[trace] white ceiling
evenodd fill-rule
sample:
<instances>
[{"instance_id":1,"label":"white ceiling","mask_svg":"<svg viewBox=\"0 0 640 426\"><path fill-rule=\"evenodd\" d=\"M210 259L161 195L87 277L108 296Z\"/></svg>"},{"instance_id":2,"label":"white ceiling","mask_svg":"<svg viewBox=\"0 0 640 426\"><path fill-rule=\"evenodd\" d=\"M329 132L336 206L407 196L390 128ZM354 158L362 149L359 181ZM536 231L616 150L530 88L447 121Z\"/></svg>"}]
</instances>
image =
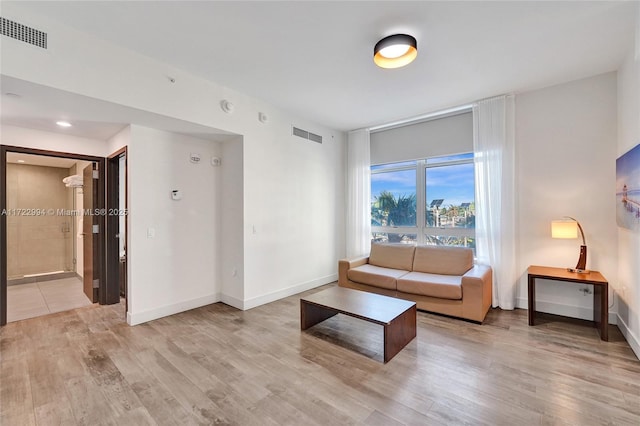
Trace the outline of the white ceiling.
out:
<instances>
[{"instance_id":1,"label":"white ceiling","mask_svg":"<svg viewBox=\"0 0 640 426\"><path fill-rule=\"evenodd\" d=\"M228 132L116 104L44 86L5 76L0 76L1 98L1 123L11 125L99 140L107 140L131 123L166 131L183 134L202 139L222 142L235 135ZM64 120L71 123L73 127L63 128L56 125L57 120ZM12 141L2 141L10 145Z\"/></svg>"},{"instance_id":2,"label":"white ceiling","mask_svg":"<svg viewBox=\"0 0 640 426\"><path fill-rule=\"evenodd\" d=\"M80 2L32 1L20 5L55 20L170 64L334 128L348 130L384 123L462 104L503 93L525 91L616 70L633 42L637 1L571 2L462 2L392 1L382 2L342 1L310 2L132 1ZM408 33L417 37L419 53L416 61L403 69L385 70L377 68L372 61L373 46L380 38L395 33Z\"/></svg>"}]
</instances>

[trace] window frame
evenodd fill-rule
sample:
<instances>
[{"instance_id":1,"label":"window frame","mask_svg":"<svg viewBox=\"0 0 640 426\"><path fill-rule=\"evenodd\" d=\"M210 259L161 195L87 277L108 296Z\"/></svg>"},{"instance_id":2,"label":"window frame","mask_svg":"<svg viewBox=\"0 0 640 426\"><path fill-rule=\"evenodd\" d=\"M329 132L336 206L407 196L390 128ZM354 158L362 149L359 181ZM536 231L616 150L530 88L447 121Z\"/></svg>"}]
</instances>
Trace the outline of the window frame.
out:
<instances>
[{"instance_id":1,"label":"window frame","mask_svg":"<svg viewBox=\"0 0 640 426\"><path fill-rule=\"evenodd\" d=\"M426 234L438 237L455 237L462 238L467 237L475 240L476 236L475 227L471 228L453 227L439 227L427 226L427 204L426 183L427 169L431 168L442 167L464 164L474 164L474 157L473 152L466 152L462 153L442 155L415 160L405 161L394 163L388 163L371 165L370 170L371 175L400 171L415 170L416 174L416 226L377 226L371 225L372 238L374 233L409 234L416 235L416 244L427 244ZM463 155L470 155L470 158L464 158L446 161L431 163L429 161L439 158ZM474 180L474 204L475 202L475 178ZM413 161L415 161L415 164L406 164ZM399 164L395 168L393 164Z\"/></svg>"}]
</instances>

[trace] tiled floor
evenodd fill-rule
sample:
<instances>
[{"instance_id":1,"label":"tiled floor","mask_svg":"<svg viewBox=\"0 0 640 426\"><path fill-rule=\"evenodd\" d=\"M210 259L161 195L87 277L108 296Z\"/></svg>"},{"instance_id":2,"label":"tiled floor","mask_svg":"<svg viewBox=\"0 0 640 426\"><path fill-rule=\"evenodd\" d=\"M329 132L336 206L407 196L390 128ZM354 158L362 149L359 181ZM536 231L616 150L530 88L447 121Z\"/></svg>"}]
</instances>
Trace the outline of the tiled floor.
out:
<instances>
[{"instance_id":1,"label":"tiled floor","mask_svg":"<svg viewBox=\"0 0 640 426\"><path fill-rule=\"evenodd\" d=\"M90 305L92 304L83 292L83 283L77 278L67 278L63 279L29 284L12 285L7 287L7 321L11 322L68 310Z\"/></svg>"}]
</instances>

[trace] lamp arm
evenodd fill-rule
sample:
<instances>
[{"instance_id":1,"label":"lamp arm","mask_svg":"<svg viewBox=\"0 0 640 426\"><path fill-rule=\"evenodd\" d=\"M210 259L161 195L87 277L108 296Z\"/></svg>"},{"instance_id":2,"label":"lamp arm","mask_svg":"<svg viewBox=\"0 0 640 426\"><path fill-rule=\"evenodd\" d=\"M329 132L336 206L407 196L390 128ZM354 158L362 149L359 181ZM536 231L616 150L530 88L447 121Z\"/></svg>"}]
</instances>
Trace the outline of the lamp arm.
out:
<instances>
[{"instance_id":1,"label":"lamp arm","mask_svg":"<svg viewBox=\"0 0 640 426\"><path fill-rule=\"evenodd\" d=\"M583 241L583 245L586 246L586 242L583 230L579 222L576 221L580 231Z\"/></svg>"},{"instance_id":2,"label":"lamp arm","mask_svg":"<svg viewBox=\"0 0 640 426\"><path fill-rule=\"evenodd\" d=\"M580 231L583 242L582 246L586 246L586 241L583 229L580 224L578 220L572 217L566 216L566 217L575 221Z\"/></svg>"}]
</instances>

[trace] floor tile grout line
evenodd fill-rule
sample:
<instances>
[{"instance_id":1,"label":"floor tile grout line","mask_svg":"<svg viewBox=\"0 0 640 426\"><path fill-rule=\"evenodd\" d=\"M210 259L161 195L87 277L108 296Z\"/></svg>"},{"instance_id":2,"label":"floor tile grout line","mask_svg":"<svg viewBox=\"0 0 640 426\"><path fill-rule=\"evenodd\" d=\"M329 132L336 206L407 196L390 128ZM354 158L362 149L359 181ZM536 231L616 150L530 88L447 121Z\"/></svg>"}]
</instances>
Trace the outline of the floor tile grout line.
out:
<instances>
[{"instance_id":1,"label":"floor tile grout line","mask_svg":"<svg viewBox=\"0 0 640 426\"><path fill-rule=\"evenodd\" d=\"M41 294L48 311L48 313L52 313L44 293L43 294L42 290L40 286L40 283L37 283L37 286L40 293Z\"/></svg>"}]
</instances>

